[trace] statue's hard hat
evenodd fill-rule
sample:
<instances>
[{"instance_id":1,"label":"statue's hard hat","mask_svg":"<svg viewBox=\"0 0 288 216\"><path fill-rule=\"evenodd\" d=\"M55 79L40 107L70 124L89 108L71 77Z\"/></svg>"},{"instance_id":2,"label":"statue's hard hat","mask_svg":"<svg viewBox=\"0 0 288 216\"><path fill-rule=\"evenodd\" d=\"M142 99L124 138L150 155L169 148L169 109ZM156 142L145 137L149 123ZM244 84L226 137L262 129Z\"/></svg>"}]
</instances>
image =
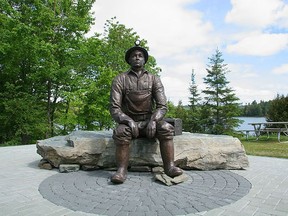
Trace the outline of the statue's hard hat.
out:
<instances>
[{"instance_id":1,"label":"statue's hard hat","mask_svg":"<svg viewBox=\"0 0 288 216\"><path fill-rule=\"evenodd\" d=\"M144 48L140 46L140 41L138 40L136 41L135 42L135 46L132 47L126 51L125 58L126 61L129 65L129 58L132 52L136 50L139 50L143 52L145 60L145 65L148 60L148 55L149 57L147 50Z\"/></svg>"}]
</instances>

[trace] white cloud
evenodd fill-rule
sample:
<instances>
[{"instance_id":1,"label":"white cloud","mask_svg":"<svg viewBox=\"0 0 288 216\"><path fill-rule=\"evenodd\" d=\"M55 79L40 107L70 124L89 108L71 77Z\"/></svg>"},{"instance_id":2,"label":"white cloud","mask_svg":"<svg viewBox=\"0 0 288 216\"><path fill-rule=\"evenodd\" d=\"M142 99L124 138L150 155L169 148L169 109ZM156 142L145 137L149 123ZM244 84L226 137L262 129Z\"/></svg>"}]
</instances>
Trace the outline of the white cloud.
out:
<instances>
[{"instance_id":1,"label":"white cloud","mask_svg":"<svg viewBox=\"0 0 288 216\"><path fill-rule=\"evenodd\" d=\"M194 68L197 76L200 80L205 72L205 65L207 58L211 54L211 50L215 49L220 40L217 35L213 32L213 27L210 22L204 21L202 12L193 9L189 10L183 6L188 3L191 5L199 0L180 0L174 1L156 0L147 0L139 5L132 0L97 0L93 8L96 18L95 25L93 26L89 35L93 35L93 32L102 33L103 31L105 22L115 16L117 21L124 25L128 28L132 28L142 38L147 40L150 48L150 54L156 58L158 65L162 68L161 79L165 87L167 98L175 104L181 99L186 105L189 95L189 87L192 68Z\"/></svg>"},{"instance_id":2,"label":"white cloud","mask_svg":"<svg viewBox=\"0 0 288 216\"><path fill-rule=\"evenodd\" d=\"M115 16L119 22L123 24L128 28L133 28L140 36L149 41L149 45L152 55L158 58L176 55L184 52L191 47L206 46L216 42L209 37L212 30L212 25L208 22L203 22L201 13L195 10L186 10L184 6L186 2L192 3L197 1L189 0L171 1L168 3L164 0L147 0L140 3L136 3L132 0L97 0L93 8L96 17L95 26L93 27L91 32L103 32L103 28L105 21Z\"/></svg>"},{"instance_id":3,"label":"white cloud","mask_svg":"<svg viewBox=\"0 0 288 216\"><path fill-rule=\"evenodd\" d=\"M283 9L279 12L277 22L278 20L278 23L279 27L286 28L288 28L288 7L287 3L284 7L283 5Z\"/></svg>"},{"instance_id":4,"label":"white cloud","mask_svg":"<svg viewBox=\"0 0 288 216\"><path fill-rule=\"evenodd\" d=\"M227 23L232 23L248 27L259 28L263 28L270 25L275 25L280 20L286 19L288 15L287 10L287 4L285 7L284 1L280 0L252 0L254 1L248 0L231 0L232 10L228 12L225 19Z\"/></svg>"},{"instance_id":5,"label":"white cloud","mask_svg":"<svg viewBox=\"0 0 288 216\"><path fill-rule=\"evenodd\" d=\"M288 74L288 64L284 64L278 67L273 69L272 72L272 73L277 74Z\"/></svg>"},{"instance_id":6,"label":"white cloud","mask_svg":"<svg viewBox=\"0 0 288 216\"><path fill-rule=\"evenodd\" d=\"M228 67L230 71L230 73L228 73L228 77L232 76L231 77L236 80L243 79L252 78L254 79L258 77L259 75L253 70L252 65L248 64L244 64L228 63Z\"/></svg>"},{"instance_id":7,"label":"white cloud","mask_svg":"<svg viewBox=\"0 0 288 216\"><path fill-rule=\"evenodd\" d=\"M182 104L187 104L188 102L189 92L188 87L189 89L189 83L187 79L186 82L183 82L183 80L178 78L178 77L161 76L161 79L165 89L165 93L167 97L168 100L172 102L176 105L180 100L184 103ZM168 87L169 85L169 89Z\"/></svg>"},{"instance_id":8,"label":"white cloud","mask_svg":"<svg viewBox=\"0 0 288 216\"><path fill-rule=\"evenodd\" d=\"M203 78L206 74L206 63L217 47L226 46L228 52L224 52L225 57L235 64L227 64L232 73L228 73L228 79L232 88L236 90L236 95L244 102L250 102L255 99L268 100L273 98L277 93L288 92L287 86L284 80L277 80L277 76L266 76L271 70L263 71L263 64L260 70L258 65L246 64L245 55L250 55L249 63L253 61L253 56L267 56L275 54L287 48L288 38L280 28L288 28L288 6L280 0L231 0L232 8L226 16L226 21L233 25L226 26L223 20L207 20L204 14L212 7L209 1L189 0L166 1L164 0L136 2L132 0L97 0L94 6L96 21L89 36L95 33L103 33L105 22L115 16L119 22L129 28L133 28L141 38L146 39L150 48L149 54L153 55L162 69L161 78L165 88L167 98L175 104L181 99L184 105L188 103L190 78L192 69L195 69L196 77L196 82L200 90L204 89ZM193 4L198 1L204 9L200 12L193 8ZM272 58L267 57L266 68L270 68ZM282 74L284 70L275 68L273 72ZM228 1L219 1L218 7L222 7ZM232 54L242 54L237 59ZM219 27L213 28L213 22Z\"/></svg>"},{"instance_id":9,"label":"white cloud","mask_svg":"<svg viewBox=\"0 0 288 216\"><path fill-rule=\"evenodd\" d=\"M267 75L255 67L255 65L249 64L228 64L229 68L231 69L231 73L228 73L227 77L230 82L230 86L235 90L236 95L242 103L250 103L254 100L258 101L262 100L267 101L271 100L276 97L277 93L286 95L288 91L288 86L285 79L279 79L279 76Z\"/></svg>"},{"instance_id":10,"label":"white cloud","mask_svg":"<svg viewBox=\"0 0 288 216\"><path fill-rule=\"evenodd\" d=\"M239 40L237 43L230 45L227 46L227 50L229 53L233 53L245 55L262 56L267 56L275 54L282 50L287 49L288 45L288 34L267 34L255 33L257 34L247 35L248 36Z\"/></svg>"},{"instance_id":11,"label":"white cloud","mask_svg":"<svg viewBox=\"0 0 288 216\"><path fill-rule=\"evenodd\" d=\"M164 85L167 98L175 104L177 104L180 99L184 104L188 104L188 99L190 95L189 90L189 86L191 82L191 74L193 68L196 75L195 80L197 86L198 84L198 88L199 94L203 87L203 78L206 74L205 66L205 62L195 55L191 56L184 56L180 59L178 65L177 63L170 66L164 65L159 65L162 69L161 78L163 85Z\"/></svg>"}]
</instances>

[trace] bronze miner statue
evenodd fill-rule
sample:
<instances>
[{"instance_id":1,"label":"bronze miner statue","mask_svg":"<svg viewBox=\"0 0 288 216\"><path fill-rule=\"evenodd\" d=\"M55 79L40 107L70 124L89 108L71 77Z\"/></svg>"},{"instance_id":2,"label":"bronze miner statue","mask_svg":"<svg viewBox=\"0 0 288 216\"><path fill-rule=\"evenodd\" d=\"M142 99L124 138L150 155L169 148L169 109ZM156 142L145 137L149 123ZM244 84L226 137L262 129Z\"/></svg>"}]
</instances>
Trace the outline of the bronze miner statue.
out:
<instances>
[{"instance_id":1,"label":"bronze miner statue","mask_svg":"<svg viewBox=\"0 0 288 216\"><path fill-rule=\"evenodd\" d=\"M160 143L160 149L164 167L165 174L173 178L182 174L184 172L174 164L174 146L173 139L174 127L163 119L167 111L167 102L162 83L159 77L148 72L144 67L148 59L148 54L147 50L140 46L140 42L136 41L134 46L127 51L125 57L126 62L131 66L129 70L120 74L114 78L111 89L110 98L110 112L112 117L118 124L113 134L114 142L116 146L116 161L118 170L111 178L111 182L116 183L123 183L126 179L129 160L129 147L131 140L140 137L157 138Z\"/></svg>"}]
</instances>

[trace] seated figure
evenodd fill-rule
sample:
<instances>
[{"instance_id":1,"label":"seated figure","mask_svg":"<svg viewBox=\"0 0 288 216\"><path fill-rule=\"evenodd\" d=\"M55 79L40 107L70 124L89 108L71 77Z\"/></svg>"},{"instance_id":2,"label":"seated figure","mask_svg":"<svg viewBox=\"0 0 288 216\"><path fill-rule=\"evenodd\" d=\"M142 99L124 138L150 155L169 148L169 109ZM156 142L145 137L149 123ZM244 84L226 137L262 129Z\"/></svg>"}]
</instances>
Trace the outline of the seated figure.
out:
<instances>
[{"instance_id":1,"label":"seated figure","mask_svg":"<svg viewBox=\"0 0 288 216\"><path fill-rule=\"evenodd\" d=\"M126 52L125 59L130 66L129 70L120 74L114 78L111 88L110 99L110 112L112 117L118 124L113 133L113 139L116 146L116 154L117 172L111 178L111 182L116 183L123 183L127 177L127 171L129 160L129 147L131 140L139 137L156 138L160 141L160 150L165 174L173 178L182 174L184 172L174 164L174 146L173 139L174 127L163 119L167 111L167 102L162 83L159 77L148 72L144 67L148 59L148 51L135 42L135 46L131 48Z\"/></svg>"}]
</instances>

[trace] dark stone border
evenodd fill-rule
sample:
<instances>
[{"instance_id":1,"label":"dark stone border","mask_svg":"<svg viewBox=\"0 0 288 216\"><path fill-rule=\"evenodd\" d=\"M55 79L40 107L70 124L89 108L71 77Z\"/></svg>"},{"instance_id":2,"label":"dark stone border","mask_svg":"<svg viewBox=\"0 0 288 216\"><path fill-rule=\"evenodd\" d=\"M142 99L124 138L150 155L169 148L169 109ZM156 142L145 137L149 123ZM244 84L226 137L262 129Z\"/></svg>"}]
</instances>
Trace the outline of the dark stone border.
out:
<instances>
[{"instance_id":1,"label":"dark stone border","mask_svg":"<svg viewBox=\"0 0 288 216\"><path fill-rule=\"evenodd\" d=\"M161 216L182 215L204 211L208 211L215 208L230 204L240 199L248 193L251 188L251 183L241 176L227 170L205 171L184 171L188 176L188 181L180 184L169 187L154 181L152 173L145 173L129 172L128 178L124 184L118 185L111 184L109 179L112 173L111 171L101 171L86 172L82 171L69 173L62 173L56 174L44 180L39 186L39 190L44 198L57 205L63 206L72 210L103 215L114 216L129 215L133 216L150 215Z\"/></svg>"}]
</instances>

